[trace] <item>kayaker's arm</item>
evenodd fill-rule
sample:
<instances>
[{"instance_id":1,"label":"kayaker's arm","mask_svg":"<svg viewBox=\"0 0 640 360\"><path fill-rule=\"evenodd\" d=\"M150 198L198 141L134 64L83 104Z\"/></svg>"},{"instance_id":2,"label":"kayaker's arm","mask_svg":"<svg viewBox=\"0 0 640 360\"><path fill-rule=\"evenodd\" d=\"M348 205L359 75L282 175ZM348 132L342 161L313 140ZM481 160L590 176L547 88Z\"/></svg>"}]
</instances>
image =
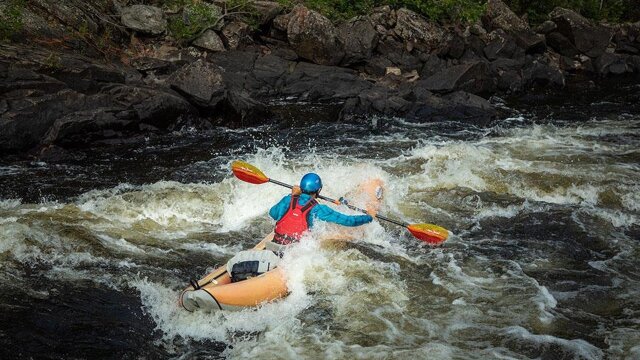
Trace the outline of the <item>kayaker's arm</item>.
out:
<instances>
[{"instance_id":1,"label":"kayaker's arm","mask_svg":"<svg viewBox=\"0 0 640 360\"><path fill-rule=\"evenodd\" d=\"M343 214L323 204L319 204L313 208L309 216L310 224L316 219L329 222L338 224L344 226L353 227L362 225L370 222L374 219L369 215L349 215Z\"/></svg>"},{"instance_id":2,"label":"kayaker's arm","mask_svg":"<svg viewBox=\"0 0 640 360\"><path fill-rule=\"evenodd\" d=\"M279 202L270 209L269 214L273 219L277 221L281 219L287 211L290 205L291 201L291 195L286 195L288 196L283 197Z\"/></svg>"}]
</instances>

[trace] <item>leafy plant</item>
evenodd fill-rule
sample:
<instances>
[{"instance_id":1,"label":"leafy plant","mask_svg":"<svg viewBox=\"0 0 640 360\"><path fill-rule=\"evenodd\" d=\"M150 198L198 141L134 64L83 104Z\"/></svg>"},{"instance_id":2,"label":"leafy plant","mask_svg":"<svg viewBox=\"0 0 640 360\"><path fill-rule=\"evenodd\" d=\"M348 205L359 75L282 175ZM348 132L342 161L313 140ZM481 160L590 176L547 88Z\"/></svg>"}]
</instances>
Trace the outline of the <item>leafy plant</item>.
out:
<instances>
[{"instance_id":1,"label":"leafy plant","mask_svg":"<svg viewBox=\"0 0 640 360\"><path fill-rule=\"evenodd\" d=\"M202 1L193 1L183 7L182 15L174 16L169 22L169 29L174 36L180 40L187 41L192 39L207 29L215 26L220 22L222 15L218 7L214 5L206 3Z\"/></svg>"},{"instance_id":2,"label":"leafy plant","mask_svg":"<svg viewBox=\"0 0 640 360\"><path fill-rule=\"evenodd\" d=\"M0 5L0 40L7 40L14 34L20 31L23 26L23 12L25 5L25 0L10 0L3 5Z\"/></svg>"}]
</instances>

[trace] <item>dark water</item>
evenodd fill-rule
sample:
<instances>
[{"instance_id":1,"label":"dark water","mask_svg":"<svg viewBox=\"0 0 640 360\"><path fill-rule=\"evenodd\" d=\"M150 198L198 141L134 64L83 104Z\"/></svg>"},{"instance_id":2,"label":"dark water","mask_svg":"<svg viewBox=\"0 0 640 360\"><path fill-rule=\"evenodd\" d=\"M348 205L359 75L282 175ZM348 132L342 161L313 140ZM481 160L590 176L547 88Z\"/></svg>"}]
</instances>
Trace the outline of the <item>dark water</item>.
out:
<instances>
[{"instance_id":1,"label":"dark water","mask_svg":"<svg viewBox=\"0 0 640 360\"><path fill-rule=\"evenodd\" d=\"M55 161L6 158L0 162L0 358L386 358L634 359L640 357L640 223L640 87L632 83L590 90L572 90L555 97L533 95L504 105L513 115L482 128L459 123L411 124L399 119L376 118L365 124L310 123L304 119L244 130L216 129L204 132L187 129L173 134L148 136L126 144L102 145L69 151ZM234 158L249 161L274 178L291 183L308 170L316 171L324 178L326 195L340 197L368 178L382 178L387 184L383 213L409 221L436 223L453 231L445 246L430 249L397 227L369 224L356 242L339 246L308 240L285 258L292 295L282 301L238 313L188 314L176 307L177 294L189 278L199 277L240 250L251 246L273 226L266 212L286 191L273 185L245 185L232 178L227 167Z\"/></svg>"}]
</instances>

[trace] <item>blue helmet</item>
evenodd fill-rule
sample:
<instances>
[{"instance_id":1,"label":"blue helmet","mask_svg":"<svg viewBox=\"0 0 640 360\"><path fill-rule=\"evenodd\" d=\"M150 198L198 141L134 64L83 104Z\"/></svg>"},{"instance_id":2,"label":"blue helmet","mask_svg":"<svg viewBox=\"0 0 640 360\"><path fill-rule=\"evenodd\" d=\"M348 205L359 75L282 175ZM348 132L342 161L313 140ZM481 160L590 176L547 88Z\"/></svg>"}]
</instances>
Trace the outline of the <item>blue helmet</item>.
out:
<instances>
[{"instance_id":1,"label":"blue helmet","mask_svg":"<svg viewBox=\"0 0 640 360\"><path fill-rule=\"evenodd\" d=\"M308 173L302 177L300 183L300 187L303 192L308 194L318 192L322 187L322 182L320 178L317 174L313 173Z\"/></svg>"}]
</instances>

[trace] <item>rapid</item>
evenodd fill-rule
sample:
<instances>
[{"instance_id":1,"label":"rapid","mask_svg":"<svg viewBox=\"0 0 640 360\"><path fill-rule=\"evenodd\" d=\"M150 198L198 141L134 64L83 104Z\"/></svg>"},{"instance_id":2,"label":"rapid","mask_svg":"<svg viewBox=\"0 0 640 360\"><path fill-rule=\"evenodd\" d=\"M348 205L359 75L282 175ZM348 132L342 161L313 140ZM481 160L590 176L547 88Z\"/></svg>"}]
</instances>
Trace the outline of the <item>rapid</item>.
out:
<instances>
[{"instance_id":1,"label":"rapid","mask_svg":"<svg viewBox=\"0 0 640 360\"><path fill-rule=\"evenodd\" d=\"M456 122L417 124L398 119L375 118L363 124L308 123L303 119L239 130L217 128L206 132L186 128L172 134L138 139L129 143L74 150L58 161L3 160L0 169L0 358L115 358L394 359L417 358L442 359L640 359L640 112L619 95L604 100L566 99L544 105L510 106L512 114L489 125L478 127ZM274 227L268 211L288 190L271 184L250 185L233 178L228 167L234 159L247 160L275 179L294 184L304 172L315 171L324 179L324 195L340 198L368 178L382 178L387 185L381 213L411 222L435 223L452 231L445 245L433 248L417 240L401 228L385 223L368 224L354 242L319 241L317 235L328 230L322 226L283 257L291 294L283 300L240 312L189 313L177 306L177 296L191 278L199 278L238 252L254 245ZM640 86L630 85L618 91L640 95Z\"/></svg>"}]
</instances>

